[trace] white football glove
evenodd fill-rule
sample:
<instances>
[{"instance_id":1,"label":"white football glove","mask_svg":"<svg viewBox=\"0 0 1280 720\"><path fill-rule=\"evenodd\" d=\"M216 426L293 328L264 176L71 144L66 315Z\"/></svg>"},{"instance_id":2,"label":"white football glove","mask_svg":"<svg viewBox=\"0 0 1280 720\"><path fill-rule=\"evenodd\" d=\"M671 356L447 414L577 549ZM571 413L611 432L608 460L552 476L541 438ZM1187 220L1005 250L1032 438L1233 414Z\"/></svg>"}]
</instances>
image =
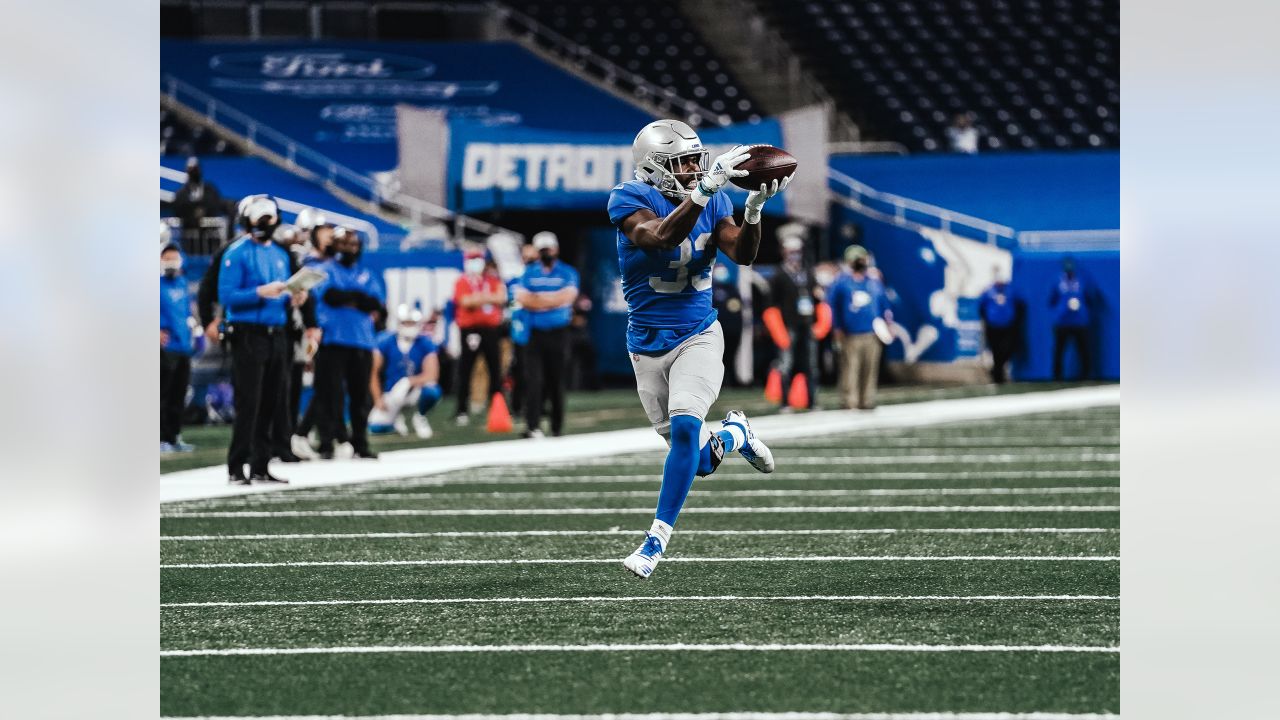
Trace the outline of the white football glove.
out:
<instances>
[{"instance_id":1,"label":"white football glove","mask_svg":"<svg viewBox=\"0 0 1280 720\"><path fill-rule=\"evenodd\" d=\"M736 166L744 162L749 158L748 147L744 145L738 145L713 160L710 167L706 170L691 194L692 200L701 206L705 207L711 196L720 190L734 177L743 177L749 173L745 170L735 170Z\"/></svg>"},{"instance_id":2,"label":"white football glove","mask_svg":"<svg viewBox=\"0 0 1280 720\"><path fill-rule=\"evenodd\" d=\"M784 190L792 179L793 175L788 175L780 181L775 179L771 185L762 183L759 189L750 192L745 203L744 222L755 224L761 220L761 210L766 201Z\"/></svg>"}]
</instances>

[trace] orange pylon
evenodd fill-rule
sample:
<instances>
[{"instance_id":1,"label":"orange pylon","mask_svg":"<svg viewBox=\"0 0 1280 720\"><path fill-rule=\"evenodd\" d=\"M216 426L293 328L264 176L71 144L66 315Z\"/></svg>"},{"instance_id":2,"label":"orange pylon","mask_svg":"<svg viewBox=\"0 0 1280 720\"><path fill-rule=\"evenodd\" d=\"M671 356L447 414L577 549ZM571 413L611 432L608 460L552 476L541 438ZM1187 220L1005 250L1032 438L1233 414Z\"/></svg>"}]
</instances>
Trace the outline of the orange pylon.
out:
<instances>
[{"instance_id":1,"label":"orange pylon","mask_svg":"<svg viewBox=\"0 0 1280 720\"><path fill-rule=\"evenodd\" d=\"M800 410L808 408L809 402L809 397L805 375L802 373L798 373L793 376L788 395L788 405L793 409Z\"/></svg>"},{"instance_id":2,"label":"orange pylon","mask_svg":"<svg viewBox=\"0 0 1280 720\"><path fill-rule=\"evenodd\" d=\"M781 404L783 398L782 381L780 371L776 369L772 369L768 374L764 394L765 399L769 402L777 404Z\"/></svg>"},{"instance_id":3,"label":"orange pylon","mask_svg":"<svg viewBox=\"0 0 1280 720\"><path fill-rule=\"evenodd\" d=\"M513 422L502 392L498 392L493 395L487 419L487 431L491 433L508 433L513 431Z\"/></svg>"}]
</instances>

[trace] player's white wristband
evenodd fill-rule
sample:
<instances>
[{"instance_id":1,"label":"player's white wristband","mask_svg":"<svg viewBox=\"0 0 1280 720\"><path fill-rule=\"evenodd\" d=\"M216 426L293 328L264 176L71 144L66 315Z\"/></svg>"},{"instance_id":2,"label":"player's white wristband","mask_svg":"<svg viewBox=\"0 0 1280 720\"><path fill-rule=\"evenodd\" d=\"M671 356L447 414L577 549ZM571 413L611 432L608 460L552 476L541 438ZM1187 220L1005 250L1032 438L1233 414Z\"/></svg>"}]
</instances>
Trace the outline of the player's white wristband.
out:
<instances>
[{"instance_id":1,"label":"player's white wristband","mask_svg":"<svg viewBox=\"0 0 1280 720\"><path fill-rule=\"evenodd\" d=\"M700 182L690 194L690 198L693 202L701 207L706 207L712 196L703 192L701 184Z\"/></svg>"},{"instance_id":2,"label":"player's white wristband","mask_svg":"<svg viewBox=\"0 0 1280 720\"><path fill-rule=\"evenodd\" d=\"M751 224L758 224L761 219L761 214L760 210L748 206L744 212L744 222Z\"/></svg>"}]
</instances>

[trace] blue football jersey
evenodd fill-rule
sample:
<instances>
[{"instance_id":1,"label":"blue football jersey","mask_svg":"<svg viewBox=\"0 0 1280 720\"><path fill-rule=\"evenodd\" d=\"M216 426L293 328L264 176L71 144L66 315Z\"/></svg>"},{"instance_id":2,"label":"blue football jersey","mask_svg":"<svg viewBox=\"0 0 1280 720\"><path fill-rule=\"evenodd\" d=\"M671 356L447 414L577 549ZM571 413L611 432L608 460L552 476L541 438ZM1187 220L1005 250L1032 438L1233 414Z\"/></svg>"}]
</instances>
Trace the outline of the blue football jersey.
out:
<instances>
[{"instance_id":1,"label":"blue football jersey","mask_svg":"<svg viewBox=\"0 0 1280 720\"><path fill-rule=\"evenodd\" d=\"M388 391L401 379L419 374L422 370L424 360L430 355L437 352L437 348L430 338L422 335L415 338L407 353L400 350L397 334L393 331L389 330L383 332L377 337L376 348L384 359L384 367L383 390Z\"/></svg>"},{"instance_id":2,"label":"blue football jersey","mask_svg":"<svg viewBox=\"0 0 1280 720\"><path fill-rule=\"evenodd\" d=\"M714 323L717 315L712 303L712 273L717 253L712 237L713 230L722 219L733 215L732 201L722 192L716 193L702 211L691 233L678 247L667 250L645 250L634 245L620 229L621 222L639 209L648 209L663 219L678 206L652 186L637 180L631 180L614 187L607 202L610 221L618 227L617 244L623 292L628 305L627 345L630 352L648 355L664 354Z\"/></svg>"}]
</instances>

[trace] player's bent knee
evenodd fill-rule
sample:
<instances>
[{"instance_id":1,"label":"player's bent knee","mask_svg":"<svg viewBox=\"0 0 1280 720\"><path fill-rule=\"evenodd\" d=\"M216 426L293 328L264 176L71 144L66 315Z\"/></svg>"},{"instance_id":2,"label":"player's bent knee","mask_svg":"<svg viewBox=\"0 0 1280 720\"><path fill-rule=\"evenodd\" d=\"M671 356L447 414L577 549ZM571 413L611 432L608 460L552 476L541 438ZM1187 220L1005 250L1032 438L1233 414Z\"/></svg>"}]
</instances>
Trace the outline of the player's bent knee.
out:
<instances>
[{"instance_id":1,"label":"player's bent knee","mask_svg":"<svg viewBox=\"0 0 1280 720\"><path fill-rule=\"evenodd\" d=\"M697 452L702 423L701 419L690 415L672 415L670 425L670 441L673 448L678 447Z\"/></svg>"}]
</instances>

